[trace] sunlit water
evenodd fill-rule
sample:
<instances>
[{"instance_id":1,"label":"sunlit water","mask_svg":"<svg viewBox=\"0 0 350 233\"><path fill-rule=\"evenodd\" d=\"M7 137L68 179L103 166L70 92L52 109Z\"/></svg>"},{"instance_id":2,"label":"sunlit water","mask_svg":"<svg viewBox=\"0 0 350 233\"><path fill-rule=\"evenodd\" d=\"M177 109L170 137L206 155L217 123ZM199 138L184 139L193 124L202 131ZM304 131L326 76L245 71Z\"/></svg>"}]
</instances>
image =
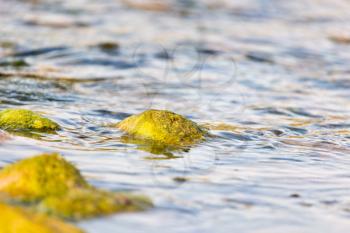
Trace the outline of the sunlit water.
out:
<instances>
[{"instance_id":1,"label":"sunlit water","mask_svg":"<svg viewBox=\"0 0 350 233\"><path fill-rule=\"evenodd\" d=\"M350 1L307 0L301 1L236 0L218 1L172 1L158 12L133 8L117 0L25 1L0 0L0 108L20 107L41 112L64 127L57 135L38 135L31 138L12 135L11 139L0 143L0 166L46 151L57 151L73 162L94 185L108 190L131 191L148 195L154 200L155 208L147 212L124 214L77 223L89 233L124 232L202 232L347 232L350 228L350 103L350 43ZM120 141L121 132L107 126L128 116L150 108L168 109L184 115L199 123L229 124L231 129L210 131L217 136L185 152L174 152L173 158L152 154Z\"/></svg>"}]
</instances>

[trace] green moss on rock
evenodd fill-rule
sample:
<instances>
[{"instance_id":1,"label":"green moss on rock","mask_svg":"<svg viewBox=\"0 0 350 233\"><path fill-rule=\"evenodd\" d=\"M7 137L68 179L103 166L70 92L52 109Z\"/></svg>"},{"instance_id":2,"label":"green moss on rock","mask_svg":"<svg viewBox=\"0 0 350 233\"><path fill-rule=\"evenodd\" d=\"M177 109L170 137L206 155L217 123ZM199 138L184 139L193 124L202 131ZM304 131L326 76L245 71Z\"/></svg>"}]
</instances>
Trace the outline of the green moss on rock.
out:
<instances>
[{"instance_id":1,"label":"green moss on rock","mask_svg":"<svg viewBox=\"0 0 350 233\"><path fill-rule=\"evenodd\" d=\"M165 145L176 146L185 146L194 144L204 139L207 132L199 126L193 121L189 120L182 116L172 112L163 110L148 110L140 114L131 116L118 123L116 127L127 133L129 135L136 138L155 141Z\"/></svg>"},{"instance_id":2,"label":"green moss on rock","mask_svg":"<svg viewBox=\"0 0 350 233\"><path fill-rule=\"evenodd\" d=\"M0 199L9 203L15 203L28 206L37 211L58 217L72 220L76 220L108 215L113 213L131 211L143 210L152 206L151 201L145 197L126 194L116 193L100 190L88 184L75 167L57 154L44 154L19 161L0 170Z\"/></svg>"},{"instance_id":3,"label":"green moss on rock","mask_svg":"<svg viewBox=\"0 0 350 233\"><path fill-rule=\"evenodd\" d=\"M87 183L76 168L57 154L44 154L35 157L22 160L6 167L0 171L0 192L4 192L13 197L26 201L33 201L53 195L62 195L72 188L86 188L90 186Z\"/></svg>"},{"instance_id":4,"label":"green moss on rock","mask_svg":"<svg viewBox=\"0 0 350 233\"><path fill-rule=\"evenodd\" d=\"M28 130L48 132L57 130L60 128L58 124L48 119L41 116L40 115L29 110L21 109L8 109L0 111L0 128L7 130Z\"/></svg>"},{"instance_id":5,"label":"green moss on rock","mask_svg":"<svg viewBox=\"0 0 350 233\"><path fill-rule=\"evenodd\" d=\"M65 223L59 220L42 215L30 213L24 210L17 207L12 207L6 204L0 203L0 233L81 233L84 232L75 227L71 225Z\"/></svg>"},{"instance_id":6,"label":"green moss on rock","mask_svg":"<svg viewBox=\"0 0 350 233\"><path fill-rule=\"evenodd\" d=\"M63 196L52 196L47 198L41 203L40 208L42 210L46 213L63 218L73 220L85 219L99 216L108 215L119 212L140 211L150 208L152 205L151 201L147 198L142 196L136 196L127 194L115 193L93 189L74 189Z\"/></svg>"}]
</instances>

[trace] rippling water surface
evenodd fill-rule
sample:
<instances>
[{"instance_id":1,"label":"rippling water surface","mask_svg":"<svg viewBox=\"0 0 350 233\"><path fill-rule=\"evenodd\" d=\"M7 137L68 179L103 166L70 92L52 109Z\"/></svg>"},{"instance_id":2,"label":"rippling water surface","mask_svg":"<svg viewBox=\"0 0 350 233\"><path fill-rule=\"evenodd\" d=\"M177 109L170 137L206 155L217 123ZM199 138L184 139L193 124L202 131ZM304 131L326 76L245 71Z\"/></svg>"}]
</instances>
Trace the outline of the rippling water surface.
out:
<instances>
[{"instance_id":1,"label":"rippling water surface","mask_svg":"<svg viewBox=\"0 0 350 233\"><path fill-rule=\"evenodd\" d=\"M78 223L88 233L123 232L270 232L347 232L350 228L350 103L350 1L338 0L269 1L265 0L177 1L163 1L159 4L149 4L150 1L85 0L25 1L0 0L0 108L19 107L38 111L58 122L64 128L56 135L33 135L29 138L16 135L0 143L0 166L45 151L57 151L73 162L94 185L109 190L126 190L149 195L155 201L155 209L146 212L119 215ZM120 140L121 132L107 126L128 116L150 108L168 109L184 115L201 124L211 125L212 133L217 136L184 152L174 152L173 156L155 155Z\"/></svg>"}]
</instances>

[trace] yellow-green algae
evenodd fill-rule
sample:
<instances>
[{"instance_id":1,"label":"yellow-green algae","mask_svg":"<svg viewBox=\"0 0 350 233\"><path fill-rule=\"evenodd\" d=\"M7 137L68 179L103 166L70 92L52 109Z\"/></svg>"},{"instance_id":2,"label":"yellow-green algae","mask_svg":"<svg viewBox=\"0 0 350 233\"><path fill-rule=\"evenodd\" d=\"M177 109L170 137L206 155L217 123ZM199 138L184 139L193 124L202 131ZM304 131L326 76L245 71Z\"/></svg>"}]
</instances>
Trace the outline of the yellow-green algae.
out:
<instances>
[{"instance_id":1,"label":"yellow-green algae","mask_svg":"<svg viewBox=\"0 0 350 233\"><path fill-rule=\"evenodd\" d=\"M7 109L0 111L0 128L7 130L29 130L46 132L50 132L58 130L60 128L58 124L49 119L42 116L32 111L23 109Z\"/></svg>"},{"instance_id":2,"label":"yellow-green algae","mask_svg":"<svg viewBox=\"0 0 350 233\"><path fill-rule=\"evenodd\" d=\"M2 203L0 203L0 233L84 233L81 230L69 224L63 222L57 219L49 217L44 215L32 213L17 207L13 207Z\"/></svg>"},{"instance_id":3,"label":"yellow-green algae","mask_svg":"<svg viewBox=\"0 0 350 233\"><path fill-rule=\"evenodd\" d=\"M141 211L152 207L152 203L147 197L120 193L115 193L94 189L73 189L65 195L60 197L58 196L51 196L47 198L41 203L40 208L46 213L55 215L65 219L71 219L75 220L91 218L102 215L107 215L119 212Z\"/></svg>"},{"instance_id":4,"label":"yellow-green algae","mask_svg":"<svg viewBox=\"0 0 350 233\"><path fill-rule=\"evenodd\" d=\"M0 192L6 193L10 196L25 201L33 201L54 195L62 195L72 188L88 188L89 186L76 168L57 154L44 154L31 158L22 160L6 167L0 171Z\"/></svg>"},{"instance_id":5,"label":"yellow-green algae","mask_svg":"<svg viewBox=\"0 0 350 233\"><path fill-rule=\"evenodd\" d=\"M207 132L194 122L178 114L164 110L148 110L139 114L131 116L116 124L116 127L133 137L140 139L151 140L164 145L177 146L185 146L192 145L204 139Z\"/></svg>"},{"instance_id":6,"label":"yellow-green algae","mask_svg":"<svg viewBox=\"0 0 350 233\"><path fill-rule=\"evenodd\" d=\"M151 201L145 197L120 193L116 193L100 190L88 184L75 167L57 154L43 154L31 158L25 159L11 165L7 166L0 171L0 194L7 196L6 201L15 203L28 205L38 211L55 216L72 220L76 220L112 214L118 212L144 210L152 206Z\"/></svg>"}]
</instances>

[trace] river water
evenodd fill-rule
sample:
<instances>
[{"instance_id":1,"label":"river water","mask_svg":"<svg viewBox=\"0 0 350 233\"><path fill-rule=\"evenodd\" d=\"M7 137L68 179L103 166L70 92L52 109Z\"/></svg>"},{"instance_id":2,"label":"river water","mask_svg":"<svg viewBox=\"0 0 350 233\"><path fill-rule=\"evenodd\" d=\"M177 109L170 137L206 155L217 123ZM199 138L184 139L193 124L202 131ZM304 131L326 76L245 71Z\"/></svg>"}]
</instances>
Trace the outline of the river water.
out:
<instances>
[{"instance_id":1,"label":"river water","mask_svg":"<svg viewBox=\"0 0 350 233\"><path fill-rule=\"evenodd\" d=\"M0 0L0 109L17 107L39 111L64 127L58 134L17 135L12 135L0 144L0 166L43 152L59 152L78 167L91 183L101 188L117 191L130 191L148 195L155 203L155 209L140 213L123 214L77 223L88 233L121 232L125 233L182 232L220 233L239 232L269 233L274 232L302 233L315 232L348 232L350 228L350 129L350 13L350 2L345 0L313 0L279 1L275 0L165 1L155 3L151 1L84 0L24 1ZM201 124L211 125L211 133L217 136L186 151L175 151L172 156L156 155L120 140L121 132L107 125L149 108L166 109L182 114Z\"/></svg>"}]
</instances>

